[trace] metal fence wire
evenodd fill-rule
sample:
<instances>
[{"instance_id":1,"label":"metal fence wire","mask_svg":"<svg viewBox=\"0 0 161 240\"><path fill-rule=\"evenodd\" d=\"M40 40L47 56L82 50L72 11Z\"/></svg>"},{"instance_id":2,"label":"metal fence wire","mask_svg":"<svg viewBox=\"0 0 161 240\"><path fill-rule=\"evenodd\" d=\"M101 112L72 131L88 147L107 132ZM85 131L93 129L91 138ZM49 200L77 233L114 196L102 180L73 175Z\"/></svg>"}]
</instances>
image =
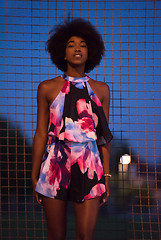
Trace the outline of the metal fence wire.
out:
<instances>
[{"instance_id":1,"label":"metal fence wire","mask_svg":"<svg viewBox=\"0 0 161 240\"><path fill-rule=\"evenodd\" d=\"M111 89L111 100L109 124L114 136L112 143L110 169L112 176L110 183L110 197L107 204L101 208L95 233L95 239L102 240L151 239L161 239L160 221L161 217L161 110L160 104L161 96L161 1L135 0L113 0L101 1L83 0L77 1L39 0L2 0L0 4L0 110L0 162L1 166L0 173L1 186L0 191L0 236L1 240L47 239L46 226L43 209L36 203L31 186L31 145L36 126L36 94L38 85L41 81L55 77L61 73L53 66L49 57L45 50L45 43L49 36L49 31L57 24L63 22L65 17L81 17L90 21L98 30L101 34L105 43L106 53L99 66L89 74L90 77L99 81L105 81ZM68 213L68 230L67 239L75 239L75 231L73 206L69 202ZM120 159L125 154L131 155L131 164L121 164Z\"/></svg>"}]
</instances>

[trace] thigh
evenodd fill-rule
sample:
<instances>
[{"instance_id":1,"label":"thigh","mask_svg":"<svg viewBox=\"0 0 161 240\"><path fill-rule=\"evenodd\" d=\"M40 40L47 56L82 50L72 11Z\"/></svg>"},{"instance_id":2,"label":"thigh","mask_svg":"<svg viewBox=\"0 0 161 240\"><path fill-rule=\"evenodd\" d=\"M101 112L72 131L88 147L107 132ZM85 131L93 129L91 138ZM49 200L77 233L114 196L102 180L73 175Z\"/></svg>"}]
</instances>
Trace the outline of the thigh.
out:
<instances>
[{"instance_id":1,"label":"thigh","mask_svg":"<svg viewBox=\"0 0 161 240\"><path fill-rule=\"evenodd\" d=\"M47 197L43 197L43 206L44 206L47 223L48 233L48 240L63 240L65 239L66 231L66 216L67 206L67 202L62 200L49 198Z\"/></svg>"},{"instance_id":2,"label":"thigh","mask_svg":"<svg viewBox=\"0 0 161 240\"><path fill-rule=\"evenodd\" d=\"M95 228L98 216L98 212L100 203L100 197L96 198L94 198L86 201L82 203L74 203L74 207L76 220L76 227L77 239L85 239L92 240L93 238Z\"/></svg>"}]
</instances>

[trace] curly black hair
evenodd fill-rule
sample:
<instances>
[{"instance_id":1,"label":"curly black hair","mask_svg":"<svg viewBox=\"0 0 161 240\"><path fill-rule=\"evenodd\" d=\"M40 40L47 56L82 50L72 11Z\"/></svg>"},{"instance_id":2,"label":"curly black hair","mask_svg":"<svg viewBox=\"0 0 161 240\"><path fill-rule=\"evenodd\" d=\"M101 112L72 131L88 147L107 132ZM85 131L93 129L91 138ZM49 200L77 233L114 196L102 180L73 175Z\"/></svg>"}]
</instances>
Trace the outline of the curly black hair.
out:
<instances>
[{"instance_id":1,"label":"curly black hair","mask_svg":"<svg viewBox=\"0 0 161 240\"><path fill-rule=\"evenodd\" d=\"M104 47L104 43L101 36L96 29L90 22L85 20L81 18L76 18L71 20L67 19L64 23L56 26L50 33L51 33L51 37L49 39L46 44L46 49L49 53L52 61L61 71L66 72L67 70L67 64L66 60L64 60L66 45L70 37L75 36L80 37L84 39L87 45L88 49L88 59L86 62L85 68L85 72L89 72L90 71L96 66L100 63L101 60L104 55L105 48Z\"/></svg>"}]
</instances>

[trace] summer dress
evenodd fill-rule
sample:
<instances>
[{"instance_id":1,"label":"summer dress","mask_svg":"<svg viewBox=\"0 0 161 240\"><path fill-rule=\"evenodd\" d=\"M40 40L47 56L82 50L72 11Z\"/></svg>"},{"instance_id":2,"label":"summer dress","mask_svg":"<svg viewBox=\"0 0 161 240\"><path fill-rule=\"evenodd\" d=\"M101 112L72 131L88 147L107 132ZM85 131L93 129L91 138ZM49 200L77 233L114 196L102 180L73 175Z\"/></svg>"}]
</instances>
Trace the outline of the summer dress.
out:
<instances>
[{"instance_id":1,"label":"summer dress","mask_svg":"<svg viewBox=\"0 0 161 240\"><path fill-rule=\"evenodd\" d=\"M103 109L100 101L91 88L88 82L90 78L87 76L79 78L70 77L64 74L62 76L65 81L61 90L50 106L50 117L48 131L48 137L46 149L41 166L39 179L35 190L41 194L48 197L64 200L70 199L77 202L82 202L88 199L97 197L102 195L105 191L104 177L103 168L97 146L105 144L112 140L112 135L109 129Z\"/></svg>"}]
</instances>

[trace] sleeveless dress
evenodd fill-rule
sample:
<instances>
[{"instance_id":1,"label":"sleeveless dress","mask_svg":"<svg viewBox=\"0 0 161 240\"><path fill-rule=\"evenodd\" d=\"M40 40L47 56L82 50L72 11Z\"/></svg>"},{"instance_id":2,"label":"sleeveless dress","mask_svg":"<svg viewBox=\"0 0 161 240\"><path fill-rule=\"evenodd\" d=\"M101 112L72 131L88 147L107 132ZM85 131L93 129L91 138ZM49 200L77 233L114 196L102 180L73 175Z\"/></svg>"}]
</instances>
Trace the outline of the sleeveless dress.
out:
<instances>
[{"instance_id":1,"label":"sleeveless dress","mask_svg":"<svg viewBox=\"0 0 161 240\"><path fill-rule=\"evenodd\" d=\"M47 197L65 200L70 199L77 202L82 202L88 199L100 196L106 191L105 187L103 167L97 146L106 144L106 143L111 141L112 135L109 129L103 109L100 101L93 91L88 82L90 78L87 76L79 78L70 77L64 74L62 76L65 81L61 90L50 106L50 117L48 131L48 137L47 144L41 166L39 178L35 191Z\"/></svg>"}]
</instances>

